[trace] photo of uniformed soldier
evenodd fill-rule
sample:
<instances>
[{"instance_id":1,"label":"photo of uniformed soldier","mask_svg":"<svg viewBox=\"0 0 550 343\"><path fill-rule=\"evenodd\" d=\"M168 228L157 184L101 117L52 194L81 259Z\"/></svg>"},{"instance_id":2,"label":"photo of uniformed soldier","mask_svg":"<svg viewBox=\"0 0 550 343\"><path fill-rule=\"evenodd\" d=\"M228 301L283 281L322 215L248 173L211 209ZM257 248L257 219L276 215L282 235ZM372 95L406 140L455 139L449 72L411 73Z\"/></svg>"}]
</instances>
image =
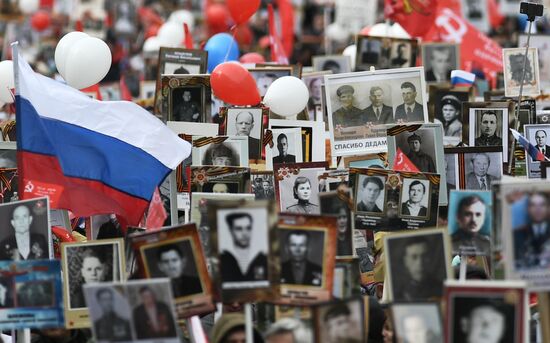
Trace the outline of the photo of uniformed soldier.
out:
<instances>
[{"instance_id":1,"label":"photo of uniformed soldier","mask_svg":"<svg viewBox=\"0 0 550 343\"><path fill-rule=\"evenodd\" d=\"M503 143L502 138L498 136L499 121L498 114L494 111L481 111L481 119L479 124L481 133L481 135L475 138L475 146L501 146Z\"/></svg>"},{"instance_id":2,"label":"photo of uniformed soldier","mask_svg":"<svg viewBox=\"0 0 550 343\"><path fill-rule=\"evenodd\" d=\"M338 88L336 92L337 94L338 100L342 107L341 107L333 113L333 126L349 127L360 126L366 124L366 119L363 115L363 111L353 105L355 99L354 94L355 91L353 87L348 85L343 85Z\"/></svg>"},{"instance_id":3,"label":"photo of uniformed soldier","mask_svg":"<svg viewBox=\"0 0 550 343\"><path fill-rule=\"evenodd\" d=\"M286 284L306 285L315 286L322 286L323 277L322 266L310 260L309 256L310 250L322 259L323 254L322 243L319 249L311 249L312 240L311 233L305 230L292 230L282 238L288 259L281 264L281 283ZM318 235L323 233L314 233Z\"/></svg>"},{"instance_id":4,"label":"photo of uniformed soldier","mask_svg":"<svg viewBox=\"0 0 550 343\"><path fill-rule=\"evenodd\" d=\"M409 147L409 151L405 154L409 159L421 172L434 173L436 172L436 167L432 157L422 150L422 137L416 133L414 133L408 137L407 140Z\"/></svg>"},{"instance_id":5,"label":"photo of uniformed soldier","mask_svg":"<svg viewBox=\"0 0 550 343\"><path fill-rule=\"evenodd\" d=\"M201 122L201 115L202 111L201 106L201 97L200 92L202 91L198 88L194 89L186 88L181 91L174 90L173 95L172 114L171 119L172 121L193 122Z\"/></svg>"},{"instance_id":6,"label":"photo of uniformed soldier","mask_svg":"<svg viewBox=\"0 0 550 343\"><path fill-rule=\"evenodd\" d=\"M456 215L456 231L451 234L453 253L465 255L488 255L490 252L490 239L488 235L481 233L488 217L487 205L484 200L478 194L473 194L459 199Z\"/></svg>"},{"instance_id":7,"label":"photo of uniformed soldier","mask_svg":"<svg viewBox=\"0 0 550 343\"><path fill-rule=\"evenodd\" d=\"M94 321L95 335L98 341L108 341L112 342L121 341L128 341L132 340L129 320L123 318L115 311L114 300L114 295L112 290L108 288L102 288L96 292L95 296L102 311L102 315L99 319Z\"/></svg>"}]
</instances>

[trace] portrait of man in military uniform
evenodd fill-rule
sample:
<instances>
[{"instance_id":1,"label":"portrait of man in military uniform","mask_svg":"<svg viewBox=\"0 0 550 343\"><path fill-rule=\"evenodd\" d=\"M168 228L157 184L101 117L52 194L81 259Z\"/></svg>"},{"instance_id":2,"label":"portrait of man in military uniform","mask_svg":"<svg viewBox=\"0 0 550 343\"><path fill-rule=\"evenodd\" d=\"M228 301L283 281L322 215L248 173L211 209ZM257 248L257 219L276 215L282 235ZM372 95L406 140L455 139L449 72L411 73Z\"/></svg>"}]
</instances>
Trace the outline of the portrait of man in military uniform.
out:
<instances>
[{"instance_id":1,"label":"portrait of man in military uniform","mask_svg":"<svg viewBox=\"0 0 550 343\"><path fill-rule=\"evenodd\" d=\"M203 121L201 88L182 88L173 90L172 97L172 106L170 119L171 121L194 122L201 122Z\"/></svg>"},{"instance_id":2,"label":"portrait of man in military uniform","mask_svg":"<svg viewBox=\"0 0 550 343\"><path fill-rule=\"evenodd\" d=\"M338 103L342 106L333 113L333 125L342 127L342 128L358 126L364 125L366 122L366 117L361 109L354 106L355 96L355 90L352 86L348 85L342 85L336 91Z\"/></svg>"},{"instance_id":3,"label":"portrait of man in military uniform","mask_svg":"<svg viewBox=\"0 0 550 343\"><path fill-rule=\"evenodd\" d=\"M417 167L419 171L423 172L432 173L436 173L436 166L434 162L435 150L433 146L426 145L424 148L422 143L424 137L427 133L423 132L419 132L418 131L408 135L406 139L408 147L400 147L401 149L413 164Z\"/></svg>"},{"instance_id":4,"label":"portrait of man in military uniform","mask_svg":"<svg viewBox=\"0 0 550 343\"><path fill-rule=\"evenodd\" d=\"M456 214L453 218L449 218L449 227L451 235L453 254L470 255L490 255L490 241L488 225L489 220L491 214L486 201L482 195L473 193L460 197L464 192L452 192L450 203L456 206Z\"/></svg>"},{"instance_id":5,"label":"portrait of man in military uniform","mask_svg":"<svg viewBox=\"0 0 550 343\"><path fill-rule=\"evenodd\" d=\"M322 259L324 255L323 250L323 237L316 237L316 242L321 244L314 245L314 236L324 236L323 232L307 230L280 230L281 245L284 250L281 257L281 283L286 284L303 285L316 286L321 287L323 282L323 276Z\"/></svg>"},{"instance_id":6,"label":"portrait of man in military uniform","mask_svg":"<svg viewBox=\"0 0 550 343\"><path fill-rule=\"evenodd\" d=\"M108 288L100 288L95 294L95 299L101 311L101 316L97 319L93 319L93 325L96 337L98 341L109 341L113 342L124 341L131 341L132 339L130 321L126 318L121 317L119 313L115 309L114 294L112 289ZM89 305L90 309L94 305Z\"/></svg>"},{"instance_id":7,"label":"portrait of man in military uniform","mask_svg":"<svg viewBox=\"0 0 550 343\"><path fill-rule=\"evenodd\" d=\"M474 146L503 146L502 132L503 119L502 116L502 110L475 110L476 122L475 122L479 127L479 129L475 131L480 133L475 137Z\"/></svg>"}]
</instances>

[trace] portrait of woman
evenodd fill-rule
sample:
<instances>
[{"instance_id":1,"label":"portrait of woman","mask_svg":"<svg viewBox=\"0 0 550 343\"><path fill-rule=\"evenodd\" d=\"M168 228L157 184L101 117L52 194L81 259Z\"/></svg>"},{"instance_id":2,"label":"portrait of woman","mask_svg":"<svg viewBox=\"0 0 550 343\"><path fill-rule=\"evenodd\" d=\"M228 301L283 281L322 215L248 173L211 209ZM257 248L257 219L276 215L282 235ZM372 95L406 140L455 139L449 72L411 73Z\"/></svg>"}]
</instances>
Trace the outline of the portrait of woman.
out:
<instances>
[{"instance_id":1,"label":"portrait of woman","mask_svg":"<svg viewBox=\"0 0 550 343\"><path fill-rule=\"evenodd\" d=\"M309 120L315 120L316 110L317 106L321 105L321 86L322 82L320 77L313 77L308 80L307 85L310 92L310 97L308 101L307 107L309 118Z\"/></svg>"},{"instance_id":2,"label":"portrait of woman","mask_svg":"<svg viewBox=\"0 0 550 343\"><path fill-rule=\"evenodd\" d=\"M311 181L306 177L300 176L295 179L293 190L293 195L297 202L297 203L290 206L286 207L286 211L292 213L299 213L312 214L319 213L319 206L310 202L312 191Z\"/></svg>"}]
</instances>

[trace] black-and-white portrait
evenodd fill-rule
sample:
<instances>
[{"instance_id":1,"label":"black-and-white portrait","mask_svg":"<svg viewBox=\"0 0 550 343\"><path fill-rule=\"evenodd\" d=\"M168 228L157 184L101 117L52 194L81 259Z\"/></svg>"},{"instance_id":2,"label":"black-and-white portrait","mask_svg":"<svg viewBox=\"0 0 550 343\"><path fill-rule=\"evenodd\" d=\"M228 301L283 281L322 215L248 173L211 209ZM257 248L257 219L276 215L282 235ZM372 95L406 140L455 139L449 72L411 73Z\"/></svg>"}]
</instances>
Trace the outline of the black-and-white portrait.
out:
<instances>
[{"instance_id":1,"label":"black-and-white portrait","mask_svg":"<svg viewBox=\"0 0 550 343\"><path fill-rule=\"evenodd\" d=\"M439 304L435 302L431 303L404 303L391 305L391 311L394 324L394 328L395 336L399 342L408 343L418 343L443 342L443 330L441 314Z\"/></svg>"},{"instance_id":2,"label":"black-and-white portrait","mask_svg":"<svg viewBox=\"0 0 550 343\"><path fill-rule=\"evenodd\" d=\"M302 136L300 128L292 128L288 129L272 129L274 147L266 150L266 159L271 162L271 167L269 161L267 166L272 168L272 164L285 163L298 163L303 162Z\"/></svg>"},{"instance_id":3,"label":"black-and-white portrait","mask_svg":"<svg viewBox=\"0 0 550 343\"><path fill-rule=\"evenodd\" d=\"M447 185L447 191L449 192L453 190L457 189L457 185L459 184L458 169L458 154L445 154L445 169Z\"/></svg>"},{"instance_id":4,"label":"black-and-white portrait","mask_svg":"<svg viewBox=\"0 0 550 343\"><path fill-rule=\"evenodd\" d=\"M505 95L508 97L518 96L522 78L523 76L523 93L521 94L535 96L540 94L540 89L539 62L536 48L529 48L527 55L527 64L525 69L524 67L525 48L511 48L509 49L503 49L504 80L505 88Z\"/></svg>"},{"instance_id":5,"label":"black-and-white portrait","mask_svg":"<svg viewBox=\"0 0 550 343\"><path fill-rule=\"evenodd\" d=\"M205 120L204 106L203 105L205 101L203 91L201 86L189 86L185 87L179 87L172 90L171 98L172 100L171 117L168 119L172 121L195 122L204 122Z\"/></svg>"},{"instance_id":6,"label":"black-and-white portrait","mask_svg":"<svg viewBox=\"0 0 550 343\"><path fill-rule=\"evenodd\" d=\"M324 231L320 230L292 229L278 229L279 234L281 265L281 284L304 285L318 287L322 287L324 279L323 274L323 263L325 242L326 236Z\"/></svg>"},{"instance_id":7,"label":"black-and-white portrait","mask_svg":"<svg viewBox=\"0 0 550 343\"><path fill-rule=\"evenodd\" d=\"M17 303L17 307L51 307L55 306L55 289L54 280L31 280L33 281L17 282L15 284L15 291Z\"/></svg>"},{"instance_id":8,"label":"black-and-white portrait","mask_svg":"<svg viewBox=\"0 0 550 343\"><path fill-rule=\"evenodd\" d=\"M418 80L410 79L404 79L393 85L398 87L392 89L392 99L399 99L396 104L394 117L397 123L420 123L425 121L426 114L424 112L422 92ZM399 90L399 94L395 93Z\"/></svg>"},{"instance_id":9,"label":"black-and-white portrait","mask_svg":"<svg viewBox=\"0 0 550 343\"><path fill-rule=\"evenodd\" d=\"M130 341L133 339L131 323L131 308L126 295L126 289L122 287L118 288L108 285L98 285L87 286L84 290L87 303L94 336L97 342Z\"/></svg>"},{"instance_id":10,"label":"black-and-white portrait","mask_svg":"<svg viewBox=\"0 0 550 343\"><path fill-rule=\"evenodd\" d=\"M403 217L408 217L429 218L431 210L430 207L431 186L429 180L425 180L406 178L404 178L402 188L401 186L400 215Z\"/></svg>"},{"instance_id":11,"label":"black-and-white portrait","mask_svg":"<svg viewBox=\"0 0 550 343\"><path fill-rule=\"evenodd\" d=\"M459 69L459 45L455 44L441 43L428 44L422 44L422 60L425 70L425 76L426 82L441 83L450 82L450 75L452 70Z\"/></svg>"},{"instance_id":12,"label":"black-and-white portrait","mask_svg":"<svg viewBox=\"0 0 550 343\"><path fill-rule=\"evenodd\" d=\"M17 162L16 155L16 147L15 142L0 142L0 173L3 177L0 181L0 203L3 203L17 200L18 184Z\"/></svg>"},{"instance_id":13,"label":"black-and-white portrait","mask_svg":"<svg viewBox=\"0 0 550 343\"><path fill-rule=\"evenodd\" d=\"M318 169L314 168L309 169L301 169L298 174L289 175L282 180L279 181L279 192L280 208L282 212L309 214L320 214L319 197L319 181L317 175Z\"/></svg>"},{"instance_id":14,"label":"black-and-white portrait","mask_svg":"<svg viewBox=\"0 0 550 343\"><path fill-rule=\"evenodd\" d=\"M275 80L284 76L291 76L291 69L248 69L254 78L261 97L265 96L267 90Z\"/></svg>"},{"instance_id":15,"label":"black-and-white portrait","mask_svg":"<svg viewBox=\"0 0 550 343\"><path fill-rule=\"evenodd\" d=\"M359 213L364 212L369 215L378 216L383 216L385 212L385 183L386 181L384 176L370 176L362 174L357 175L356 193L355 200L356 206L355 211Z\"/></svg>"},{"instance_id":16,"label":"black-and-white portrait","mask_svg":"<svg viewBox=\"0 0 550 343\"><path fill-rule=\"evenodd\" d=\"M496 181L500 180L502 177L502 152L480 152L478 153L468 153L464 154L466 189L473 190L491 190L491 184Z\"/></svg>"},{"instance_id":17,"label":"black-and-white portrait","mask_svg":"<svg viewBox=\"0 0 550 343\"><path fill-rule=\"evenodd\" d=\"M323 109L324 105L324 99L323 101L324 93L323 89L324 81L324 75L330 74L333 72L327 71L318 72L306 73L302 75L302 80L308 88L310 97L309 98L307 106L308 115L308 119L313 121L317 118L321 118L324 113Z\"/></svg>"},{"instance_id":18,"label":"black-and-white portrait","mask_svg":"<svg viewBox=\"0 0 550 343\"><path fill-rule=\"evenodd\" d=\"M269 287L269 280L267 260L268 252L268 214L266 208L243 208L241 209L219 209L216 214L218 226L218 247L222 285L222 289L256 288L263 287Z\"/></svg>"},{"instance_id":19,"label":"black-and-white portrait","mask_svg":"<svg viewBox=\"0 0 550 343\"><path fill-rule=\"evenodd\" d=\"M449 263L446 252L443 231L437 231L408 234L398 234L387 237L385 246L386 260L388 262L386 271L389 275L393 302L403 301L426 300L443 295L443 282L447 277L447 263Z\"/></svg>"},{"instance_id":20,"label":"black-and-white portrait","mask_svg":"<svg viewBox=\"0 0 550 343\"><path fill-rule=\"evenodd\" d=\"M236 167L243 166L248 166L248 141L247 137L243 137L233 136L234 137L229 137L221 142L212 142L208 144L200 146L193 146L192 151L192 164L195 166L232 166Z\"/></svg>"},{"instance_id":21,"label":"black-and-white portrait","mask_svg":"<svg viewBox=\"0 0 550 343\"><path fill-rule=\"evenodd\" d=\"M227 111L227 135L232 136L241 136L248 137L248 150L250 159L259 159L261 156L262 125L262 108L229 108Z\"/></svg>"},{"instance_id":22,"label":"black-and-white portrait","mask_svg":"<svg viewBox=\"0 0 550 343\"><path fill-rule=\"evenodd\" d=\"M194 247L189 239L176 239L178 240L165 241L148 246L146 245L141 248L143 252L146 267L151 278L160 278L167 277L171 279L172 291L174 298L180 298L196 294L199 294L203 292L201 281L197 269Z\"/></svg>"},{"instance_id":23,"label":"black-and-white portrait","mask_svg":"<svg viewBox=\"0 0 550 343\"><path fill-rule=\"evenodd\" d=\"M321 193L320 197L321 209L321 213L329 215L333 215L337 217L337 227L338 231L337 236L337 241L336 256L353 256L353 244L352 221L351 213L347 203L339 197L339 192L327 192L325 193Z\"/></svg>"},{"instance_id":24,"label":"black-and-white portrait","mask_svg":"<svg viewBox=\"0 0 550 343\"><path fill-rule=\"evenodd\" d=\"M525 125L525 136L530 143L534 145L537 150L541 152L545 160L550 159L550 141L548 138L550 131L550 125L537 124L539 125ZM528 178L541 178L541 165L540 161L534 160L532 158L529 154L526 154L528 173Z\"/></svg>"},{"instance_id":25,"label":"black-and-white portrait","mask_svg":"<svg viewBox=\"0 0 550 343\"><path fill-rule=\"evenodd\" d=\"M172 184L174 178L173 178L172 174L169 174L162 183L159 187L159 194L166 212L167 216L162 226L168 226L172 225L172 216L176 209L175 209L177 201L176 196L176 192Z\"/></svg>"},{"instance_id":26,"label":"black-and-white portrait","mask_svg":"<svg viewBox=\"0 0 550 343\"><path fill-rule=\"evenodd\" d=\"M347 73L351 72L351 61L349 56L341 55L329 55L325 56L313 56L312 60L313 70L316 71L331 71L332 74Z\"/></svg>"},{"instance_id":27,"label":"black-and-white portrait","mask_svg":"<svg viewBox=\"0 0 550 343\"><path fill-rule=\"evenodd\" d=\"M411 65L411 44L406 42L397 41L392 43L390 58L390 66L393 68L407 67Z\"/></svg>"},{"instance_id":28,"label":"black-and-white portrait","mask_svg":"<svg viewBox=\"0 0 550 343\"><path fill-rule=\"evenodd\" d=\"M469 146L503 146L503 151L507 151L508 141L508 109L470 108L469 113Z\"/></svg>"},{"instance_id":29,"label":"black-and-white portrait","mask_svg":"<svg viewBox=\"0 0 550 343\"><path fill-rule=\"evenodd\" d=\"M122 280L122 263L120 253L123 249L121 241L111 241L106 242L98 241L93 242L63 245L63 254L66 273L64 278L66 294L68 298L69 309L77 309L86 307L83 285L88 284L104 282L114 282Z\"/></svg>"},{"instance_id":30,"label":"black-and-white portrait","mask_svg":"<svg viewBox=\"0 0 550 343\"><path fill-rule=\"evenodd\" d=\"M14 149L1 149L2 147L0 144L0 168L17 168L17 163L16 150Z\"/></svg>"},{"instance_id":31,"label":"black-and-white portrait","mask_svg":"<svg viewBox=\"0 0 550 343\"><path fill-rule=\"evenodd\" d=\"M14 307L15 303L15 285L14 281L13 276L0 276L0 309L2 309Z\"/></svg>"},{"instance_id":32,"label":"black-and-white portrait","mask_svg":"<svg viewBox=\"0 0 550 343\"><path fill-rule=\"evenodd\" d=\"M486 0L461 0L462 15L474 26L479 30L483 32L488 32L490 28L489 15L489 11L488 4Z\"/></svg>"},{"instance_id":33,"label":"black-and-white portrait","mask_svg":"<svg viewBox=\"0 0 550 343\"><path fill-rule=\"evenodd\" d=\"M319 314L316 317L318 321L315 326L319 329L316 332L316 337L315 341L321 343L337 343L341 342L356 343L361 342L363 337L365 336L364 313L363 305L361 300L356 298L351 300L335 302L318 307Z\"/></svg>"},{"instance_id":34,"label":"black-and-white portrait","mask_svg":"<svg viewBox=\"0 0 550 343\"><path fill-rule=\"evenodd\" d=\"M5 228L0 234L0 260L22 260L47 259L52 257L51 236L49 222L49 205L47 199L43 198L30 200L13 202L2 204L0 207L0 218L2 218L2 227Z\"/></svg>"},{"instance_id":35,"label":"black-and-white portrait","mask_svg":"<svg viewBox=\"0 0 550 343\"><path fill-rule=\"evenodd\" d=\"M437 173L436 156L436 150L435 133L433 129L423 129L421 128L411 133L411 132L406 131L395 136L395 144L407 157L421 172L433 173Z\"/></svg>"},{"instance_id":36,"label":"black-and-white portrait","mask_svg":"<svg viewBox=\"0 0 550 343\"><path fill-rule=\"evenodd\" d=\"M444 135L444 145L456 146L461 142L463 134L462 131L463 124L461 115L462 107L462 101L467 101L467 94L461 93L459 94L446 94L436 101L437 112L434 118L434 122L442 124ZM459 98L460 94L463 98Z\"/></svg>"},{"instance_id":37,"label":"black-and-white portrait","mask_svg":"<svg viewBox=\"0 0 550 343\"><path fill-rule=\"evenodd\" d=\"M363 68L357 68L360 70L365 70L368 66L373 65L377 65L380 59L382 52L382 41L375 39L370 39L366 36L364 39L360 40L357 53L359 64L358 62L356 66L363 65ZM387 49L383 51L389 55L389 51Z\"/></svg>"},{"instance_id":38,"label":"black-and-white portrait","mask_svg":"<svg viewBox=\"0 0 550 343\"><path fill-rule=\"evenodd\" d=\"M271 174L265 173L260 174L251 174L252 182L252 190L255 196L256 200L275 200L274 182L274 178L272 172Z\"/></svg>"},{"instance_id":39,"label":"black-and-white portrait","mask_svg":"<svg viewBox=\"0 0 550 343\"><path fill-rule=\"evenodd\" d=\"M200 65L187 64L171 62L165 62L164 65L164 73L162 74L200 74Z\"/></svg>"}]
</instances>

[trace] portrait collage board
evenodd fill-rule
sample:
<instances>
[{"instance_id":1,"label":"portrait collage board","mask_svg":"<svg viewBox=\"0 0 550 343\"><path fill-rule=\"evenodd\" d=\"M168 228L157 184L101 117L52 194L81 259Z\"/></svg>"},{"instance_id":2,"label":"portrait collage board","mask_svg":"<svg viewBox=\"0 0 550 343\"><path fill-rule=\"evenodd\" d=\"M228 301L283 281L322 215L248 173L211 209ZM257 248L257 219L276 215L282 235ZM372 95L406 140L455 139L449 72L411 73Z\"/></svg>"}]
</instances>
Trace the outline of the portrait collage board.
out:
<instances>
[{"instance_id":1,"label":"portrait collage board","mask_svg":"<svg viewBox=\"0 0 550 343\"><path fill-rule=\"evenodd\" d=\"M313 310L314 332L315 342L322 343L331 343L336 338L343 342L351 341L359 343L360 342L366 343L368 337L369 309L368 297L350 297L345 300L338 300L313 306ZM346 324L347 332L339 332L338 328L334 331L333 327L339 328L340 322L344 317L347 321Z\"/></svg>"},{"instance_id":2,"label":"portrait collage board","mask_svg":"<svg viewBox=\"0 0 550 343\"><path fill-rule=\"evenodd\" d=\"M501 146L492 146L490 147L467 147L445 148L445 168L447 184L447 192L457 189L464 190L491 190L491 185L501 180L505 172L504 165L502 161L503 155Z\"/></svg>"},{"instance_id":3,"label":"portrait collage board","mask_svg":"<svg viewBox=\"0 0 550 343\"><path fill-rule=\"evenodd\" d=\"M443 141L443 132L441 124L433 123L428 123L419 125L400 125L387 128L387 136L389 169L396 169L395 163L400 161L400 155L404 154L409 160L420 172L438 174L440 175L439 201L438 205L447 205L448 201L447 197L446 180L444 158L444 153L443 146L436 143Z\"/></svg>"},{"instance_id":4,"label":"portrait collage board","mask_svg":"<svg viewBox=\"0 0 550 343\"><path fill-rule=\"evenodd\" d=\"M61 261L50 259L30 260L0 261L0 288L3 294L0 312L0 329L22 329L27 328L36 329L57 328L65 326L63 306L63 289L61 281Z\"/></svg>"},{"instance_id":5,"label":"portrait collage board","mask_svg":"<svg viewBox=\"0 0 550 343\"><path fill-rule=\"evenodd\" d=\"M190 223L165 228L156 231L132 234L129 238L129 242L137 257L138 270L142 277L149 279L158 278L169 278L178 322L195 315L208 313L215 309L214 301L217 297L216 291L212 284L210 276L207 270L207 266L198 229L195 223Z\"/></svg>"},{"instance_id":6,"label":"portrait collage board","mask_svg":"<svg viewBox=\"0 0 550 343\"><path fill-rule=\"evenodd\" d=\"M355 230L391 231L411 230L436 226L438 215L439 189L440 178L438 174L408 172L391 170L350 168L350 185L354 193L353 198L355 217Z\"/></svg>"},{"instance_id":7,"label":"portrait collage board","mask_svg":"<svg viewBox=\"0 0 550 343\"><path fill-rule=\"evenodd\" d=\"M134 342L151 343L155 342L172 343L180 342L177 332L177 325L173 302L173 296L169 278L164 278L145 280L133 280L122 283L97 283L85 285L84 289L92 323L92 332L97 343L106 343L115 341L122 342ZM157 318L156 326L149 318L148 310L155 310Z\"/></svg>"},{"instance_id":8,"label":"portrait collage board","mask_svg":"<svg viewBox=\"0 0 550 343\"><path fill-rule=\"evenodd\" d=\"M374 67L378 70L381 69L414 67L416 65L418 41L415 39L408 39L398 38L357 35L356 38L356 54L355 71L364 71Z\"/></svg>"},{"instance_id":9,"label":"portrait collage board","mask_svg":"<svg viewBox=\"0 0 550 343\"><path fill-rule=\"evenodd\" d=\"M251 192L250 169L245 167L229 167L207 166L192 166L190 169L190 190L193 194L194 192L213 193L230 193L232 194L245 193Z\"/></svg>"},{"instance_id":10,"label":"portrait collage board","mask_svg":"<svg viewBox=\"0 0 550 343\"><path fill-rule=\"evenodd\" d=\"M284 213L279 215L277 227L277 240L279 244L279 252L278 267L280 271L280 284L279 293L276 303L282 305L306 306L317 303L329 301L332 297L336 256L335 242L337 238L336 217ZM305 271L302 276L301 280L296 277L293 268L293 261L305 260Z\"/></svg>"},{"instance_id":11,"label":"portrait collage board","mask_svg":"<svg viewBox=\"0 0 550 343\"><path fill-rule=\"evenodd\" d=\"M192 161L192 166L221 166L244 167L248 167L249 163L248 138L241 136L225 136L207 137L193 136Z\"/></svg>"},{"instance_id":12,"label":"portrait collage board","mask_svg":"<svg viewBox=\"0 0 550 343\"><path fill-rule=\"evenodd\" d=\"M164 121L173 121L203 123L212 123L211 106L211 96L210 75L206 74L194 75L168 75L162 74L160 88L161 86L160 95L162 98L162 110L161 114Z\"/></svg>"},{"instance_id":13,"label":"portrait collage board","mask_svg":"<svg viewBox=\"0 0 550 343\"><path fill-rule=\"evenodd\" d=\"M85 301L83 286L89 283L114 282L124 282L126 273L124 243L124 239L104 239L85 242L70 243L66 242L61 244L61 255L63 275L63 284L65 312L65 325L69 328L85 328L90 327L91 323L89 317L89 313Z\"/></svg>"},{"instance_id":14,"label":"portrait collage board","mask_svg":"<svg viewBox=\"0 0 550 343\"><path fill-rule=\"evenodd\" d=\"M407 123L421 123L428 122L428 114L427 99L423 96L425 87L423 67L407 68L361 72L325 76L325 94L327 101L328 120L332 152L332 156L345 156L384 152L387 148L385 124Z\"/></svg>"}]
</instances>

